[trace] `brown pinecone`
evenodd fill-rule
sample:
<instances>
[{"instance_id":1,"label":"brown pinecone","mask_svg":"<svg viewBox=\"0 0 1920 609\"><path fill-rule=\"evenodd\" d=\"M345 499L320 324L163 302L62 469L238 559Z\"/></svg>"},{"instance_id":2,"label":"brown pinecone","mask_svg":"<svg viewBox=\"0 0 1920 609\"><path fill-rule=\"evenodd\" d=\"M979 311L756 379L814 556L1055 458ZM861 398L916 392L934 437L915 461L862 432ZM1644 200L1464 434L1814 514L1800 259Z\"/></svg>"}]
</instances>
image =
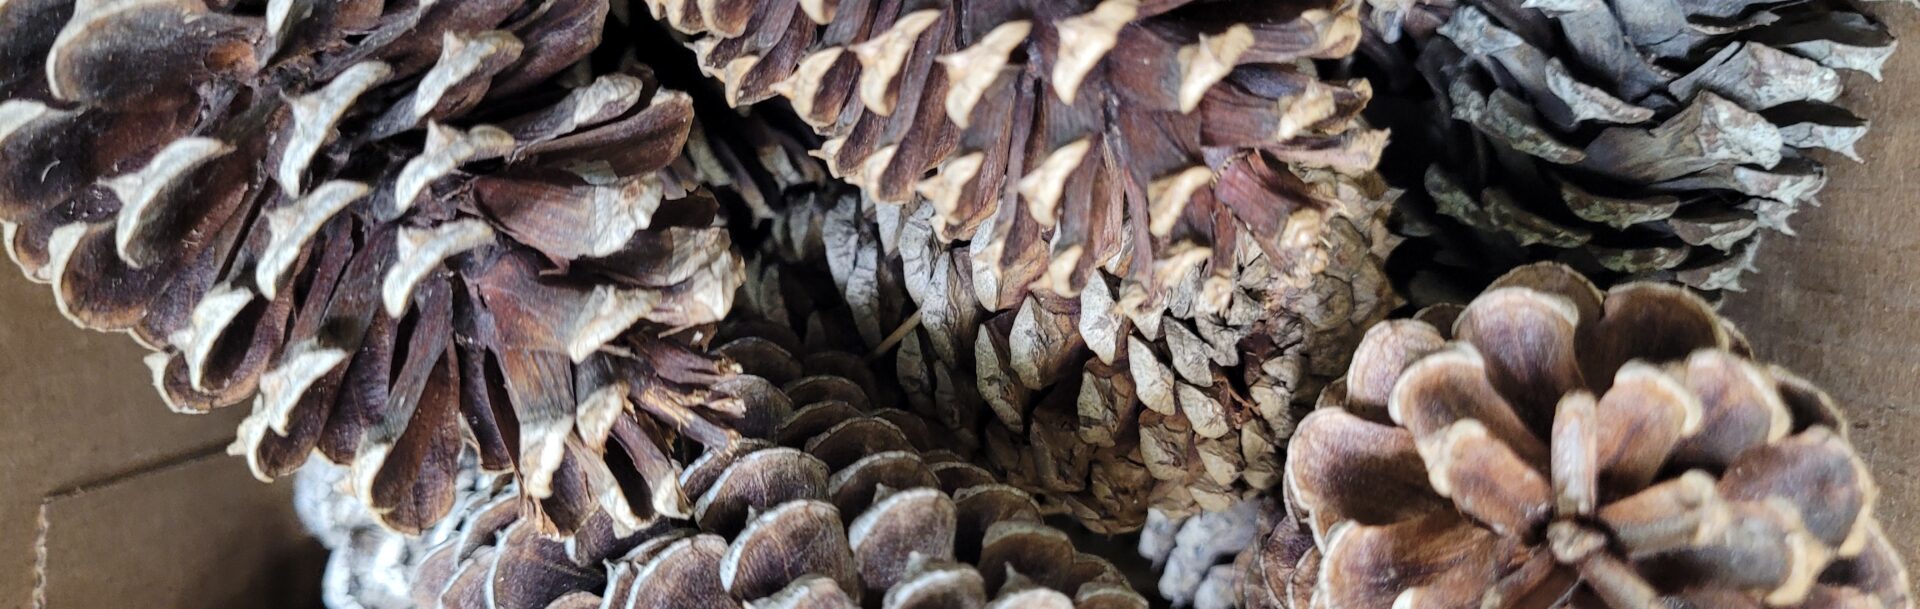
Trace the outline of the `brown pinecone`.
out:
<instances>
[{"instance_id":1,"label":"brown pinecone","mask_svg":"<svg viewBox=\"0 0 1920 609\"><path fill-rule=\"evenodd\" d=\"M1681 288L1647 283L1623 284L1604 294L1564 265L1537 265L1517 269L1463 309L1431 311L1417 319L1379 324L1369 331L1346 378L1323 393L1321 407L1301 422L1287 453L1286 513L1262 546L1245 556L1248 607L1763 607L1913 607L1905 571L1873 515L1876 486L1845 437L1847 426L1828 396L1791 373L1751 361L1740 336L1701 299Z\"/></svg>"},{"instance_id":2,"label":"brown pinecone","mask_svg":"<svg viewBox=\"0 0 1920 609\"><path fill-rule=\"evenodd\" d=\"M0 217L8 251L32 279L52 283L62 311L85 328L126 331L151 348L155 383L174 409L197 412L250 400L254 405L233 446L262 478L290 474L313 451L354 467L355 490L388 527L417 532L449 512L459 452L472 443L488 471L517 470L529 494L542 498L541 528L571 531L592 510L606 508L631 527L650 514L683 512L666 452L675 436L725 446L739 403L708 388L727 368L690 347L702 327L722 318L743 271L711 198L688 193L695 169L678 159L693 112L686 95L658 89L635 61L592 63L609 7L606 0L268 3L268 7L169 0L35 1L0 4Z\"/></svg>"},{"instance_id":3,"label":"brown pinecone","mask_svg":"<svg viewBox=\"0 0 1920 609\"><path fill-rule=\"evenodd\" d=\"M648 0L653 13L691 35L703 68L725 82L730 101L741 105L781 95L827 139L818 150L832 171L880 202L929 206L929 215L900 211L956 250L970 241L989 310L1016 309L1031 288L1071 300L1094 281L1122 280L1114 299L1128 309L1150 311L1166 306L1195 267L1210 288L1200 308L1225 311L1243 251L1258 247L1279 273L1300 280L1318 270L1320 225L1338 204L1309 183L1312 168L1370 171L1386 138L1354 120L1370 94L1364 83L1322 81L1305 60L1346 56L1359 40L1358 3L1349 1L1011 0L893 3L828 0Z\"/></svg>"},{"instance_id":4,"label":"brown pinecone","mask_svg":"<svg viewBox=\"0 0 1920 609\"><path fill-rule=\"evenodd\" d=\"M1490 0L1371 0L1362 62L1384 100L1372 115L1396 131L1386 165L1396 183L1427 195L1407 197L1405 234L1417 238L1395 262L1414 274L1414 300L1466 299L1497 274L1532 260L1562 260L1606 282L1651 279L1680 282L1713 298L1721 291L1738 291L1762 237L1775 232L1791 235L1789 217L1815 201L1826 180L1819 149L1858 159L1853 148L1869 124L1837 104L1849 71L1875 77L1896 45L1886 27L1845 0L1698 2L1678 0L1510 2Z\"/></svg>"},{"instance_id":5,"label":"brown pinecone","mask_svg":"<svg viewBox=\"0 0 1920 609\"><path fill-rule=\"evenodd\" d=\"M686 469L681 481L697 500L689 523L661 521L632 535L618 536L600 515L569 542L549 540L519 516L526 502L512 497L475 512L456 539L430 554L419 571L414 599L420 606L501 609L570 609L609 606L738 607L744 602L777 607L1147 607L1147 603L1106 560L1077 551L1065 534L1042 523L1039 506L1023 492L995 481L991 474L937 448L943 444L923 420L870 399L858 377L839 376L838 370L865 370L858 355L821 351L800 358L786 349L792 332L754 333L775 327L762 322L737 324L726 332L743 334L718 348L740 359L747 373L730 381L751 412L768 415L767 441L748 440L730 450L712 452Z\"/></svg>"},{"instance_id":6,"label":"brown pinecone","mask_svg":"<svg viewBox=\"0 0 1920 609\"><path fill-rule=\"evenodd\" d=\"M1336 375L1358 330L1390 305L1376 265L1391 243L1376 236L1384 190L1367 175L1384 137L1353 120L1369 93L1362 84L1322 82L1303 59L1344 56L1358 39L1358 4L1341 2L1011 2L901 5L781 0L698 3L661 0L648 5L682 31L703 34L693 42L702 66L725 82L730 101L745 104L780 94L827 139L819 151L834 173L861 187L867 199L838 206L839 194L814 217L786 223L787 257L827 261L868 349L894 348L906 397L964 441L979 441L1010 482L1042 495L1051 510L1070 511L1099 531L1139 528L1151 503L1186 512L1198 505L1220 508L1272 479L1275 464L1249 463L1284 437L1284 423L1256 423L1255 407L1278 420L1314 366ZM1101 420L1081 424L1080 402Z\"/></svg>"},{"instance_id":7,"label":"brown pinecone","mask_svg":"<svg viewBox=\"0 0 1920 609\"><path fill-rule=\"evenodd\" d=\"M1123 312L1112 297L1119 279L1103 274L1074 300L1033 292L1011 306L982 307L980 266L971 264L973 250L942 248L926 229L927 206L876 204L853 193L826 191L793 203L776 222L775 237L784 266L750 272L749 286L774 286L809 269L827 268L834 292L812 300L845 302L853 347L879 354L892 350L892 373L908 408L948 430L957 449L981 445L983 460L1010 483L1036 495L1049 513L1068 513L1096 532L1117 533L1138 529L1152 508L1176 517L1202 510L1220 510L1278 480L1277 450L1291 430L1293 398L1313 395L1318 384L1339 374L1361 329L1384 316L1394 303L1378 266L1386 244L1379 234L1386 194L1357 181L1323 173L1329 189L1349 189L1338 200L1364 202L1329 217L1326 249L1334 255L1321 273L1298 285L1278 278L1266 258L1250 248L1239 253L1241 284L1228 287L1229 311L1208 313L1196 303L1203 279L1197 271L1187 274L1167 306L1134 317ZM742 308L790 295L794 289L770 288L767 296L742 295ZM790 327L805 327L807 317L788 316Z\"/></svg>"}]
</instances>

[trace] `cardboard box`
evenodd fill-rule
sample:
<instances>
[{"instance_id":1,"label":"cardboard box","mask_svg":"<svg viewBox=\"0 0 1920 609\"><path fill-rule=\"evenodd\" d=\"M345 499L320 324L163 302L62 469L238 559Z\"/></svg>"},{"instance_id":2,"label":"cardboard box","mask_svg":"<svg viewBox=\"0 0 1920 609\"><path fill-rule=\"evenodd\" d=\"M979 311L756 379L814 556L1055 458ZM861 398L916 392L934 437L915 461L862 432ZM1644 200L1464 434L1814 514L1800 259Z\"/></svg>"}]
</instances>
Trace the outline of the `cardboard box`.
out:
<instances>
[{"instance_id":1,"label":"cardboard box","mask_svg":"<svg viewBox=\"0 0 1920 609\"><path fill-rule=\"evenodd\" d=\"M204 416L175 415L162 404L140 359L146 352L126 336L82 331L57 313L48 286L30 284L8 263L0 273L0 420L0 528L0 609L222 609L318 607L318 577L325 553L306 536L291 512L290 484L265 485L253 479L242 462L223 453L243 412L235 408Z\"/></svg>"},{"instance_id":2,"label":"cardboard box","mask_svg":"<svg viewBox=\"0 0 1920 609\"><path fill-rule=\"evenodd\" d=\"M1900 3L1878 2L1868 7L1886 20L1903 44L1884 72L1884 83L1851 74L1844 104L1872 120L1872 129L1857 148L1865 164L1829 154L1829 184L1820 196L1823 206L1802 211L1792 222L1799 237L1773 237L1763 244L1757 261L1760 273L1747 281L1748 292L1730 297L1723 312L1740 323L1762 357L1796 371L1831 392L1851 417L1851 437L1875 474L1881 490L1877 514L1909 565L1920 564L1920 116L1913 112L1920 88L1920 12Z\"/></svg>"},{"instance_id":3,"label":"cardboard box","mask_svg":"<svg viewBox=\"0 0 1920 609\"><path fill-rule=\"evenodd\" d=\"M236 409L199 417L169 413L154 393L138 347L125 337L81 331L56 313L47 287L26 282L10 264L0 268L0 439L0 585L0 609L49 607L53 609L315 607L321 550L303 535L289 510L288 484L265 485L251 479L241 462L221 453L242 413ZM1823 206L1796 216L1797 238L1774 237L1764 245L1748 292L1730 297L1724 311L1740 323L1762 356L1797 371L1832 392L1851 416L1852 435L1880 484L1879 518L1910 564L1920 564L1920 119L1912 111L1920 85L1920 12L1890 1L1871 5L1908 44L1887 67L1884 83L1850 75L1847 105L1873 120L1874 128L1858 147L1866 165L1832 156Z\"/></svg>"}]
</instances>

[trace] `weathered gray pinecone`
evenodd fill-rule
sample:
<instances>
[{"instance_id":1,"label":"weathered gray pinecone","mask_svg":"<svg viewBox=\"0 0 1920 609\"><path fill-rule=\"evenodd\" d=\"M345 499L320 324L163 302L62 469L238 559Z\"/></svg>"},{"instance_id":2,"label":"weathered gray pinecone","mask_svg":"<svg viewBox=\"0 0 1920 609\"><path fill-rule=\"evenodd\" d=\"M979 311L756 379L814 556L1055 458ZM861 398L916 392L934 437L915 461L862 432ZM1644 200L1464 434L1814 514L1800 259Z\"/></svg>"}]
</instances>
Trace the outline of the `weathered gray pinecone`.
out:
<instances>
[{"instance_id":1,"label":"weathered gray pinecone","mask_svg":"<svg viewBox=\"0 0 1920 609\"><path fill-rule=\"evenodd\" d=\"M708 387L728 370L693 349L700 332L671 332L715 323L724 315L743 271L711 198L690 193L694 169L679 157L693 111L685 95L659 89L637 62L594 67L609 6L606 0L263 3L180 0L24 0L0 4L0 215L7 250L31 278L51 284L62 311L84 328L126 331L150 348L154 382L174 409L197 412L251 400L253 408L233 446L262 478L291 474L313 451L354 468L354 490L390 528L419 532L452 509L458 456L471 443L488 471L516 471L527 493L541 498L540 527L567 532L602 507L631 527L653 514L683 512L667 451L678 436L724 447L739 403ZM637 476L648 485L616 485Z\"/></svg>"},{"instance_id":2,"label":"weathered gray pinecone","mask_svg":"<svg viewBox=\"0 0 1920 609\"><path fill-rule=\"evenodd\" d=\"M942 248L926 229L927 206L877 204L852 192L826 190L792 202L775 223L774 241L783 265L754 264L740 306L757 307L796 291L779 285L810 269L826 269L834 293L813 300L843 302L855 347L891 357L893 377L910 409L947 429L957 449L983 447L982 461L1041 500L1049 513L1068 513L1096 532L1117 533L1139 529L1151 508L1179 517L1201 510L1219 510L1278 481L1276 449L1291 431L1293 402L1340 372L1360 329L1384 316L1394 302L1378 266L1385 249L1379 216L1385 212L1384 190L1338 197L1367 204L1329 216L1327 250L1334 254L1322 273L1299 285L1274 278L1268 260L1252 247L1240 251L1243 284L1228 287L1229 311L1210 314L1194 303L1205 279L1197 272L1185 276L1179 298L1145 316L1129 317L1114 302L1116 278L1105 276L1072 300L1033 292L1010 310L995 313L979 304L981 282L969 250ZM1370 185L1328 174L1326 188L1362 190ZM792 328L810 324L805 317L787 317Z\"/></svg>"},{"instance_id":3,"label":"weathered gray pinecone","mask_svg":"<svg viewBox=\"0 0 1920 609\"><path fill-rule=\"evenodd\" d=\"M765 440L747 440L731 449L711 452L683 472L682 485L697 498L690 522L662 521L622 537L598 514L569 542L550 540L520 516L527 502L512 496L473 513L459 536L430 555L420 568L414 599L420 606L513 609L616 607L739 607L742 603L778 607L1147 607L1106 560L1077 551L1065 534L1042 523L1040 507L1022 491L997 482L990 473L942 450L939 436L919 417L872 400L865 389L862 357L840 351L795 355L792 332L759 320L722 330L734 336L717 348L741 362L746 373L728 382L750 411L766 415Z\"/></svg>"},{"instance_id":4,"label":"weathered gray pinecone","mask_svg":"<svg viewBox=\"0 0 1920 609\"><path fill-rule=\"evenodd\" d=\"M1240 606L1242 570L1234 563L1237 557L1264 537L1271 527L1262 521L1267 495L1263 494L1238 502L1227 510L1204 512L1181 518L1173 518L1157 510L1151 511L1137 541L1137 553L1150 560L1158 574L1157 593L1176 607L1192 607L1196 609L1233 609Z\"/></svg>"},{"instance_id":5,"label":"weathered gray pinecone","mask_svg":"<svg viewBox=\"0 0 1920 609\"><path fill-rule=\"evenodd\" d=\"M1885 26L1846 0L1693 2L1680 0L1510 2L1506 0L1371 0L1362 61L1384 100L1374 115L1396 131L1386 165L1396 183L1426 195L1408 197L1403 232L1416 239L1395 263L1415 275L1414 300L1467 299L1499 273L1534 260L1562 260L1606 282L1652 279L1680 282L1711 297L1739 289L1763 236L1790 233L1790 216L1813 203L1826 180L1820 149L1856 159L1854 144L1867 130L1868 122L1838 105L1848 71L1875 77L1896 44Z\"/></svg>"},{"instance_id":6,"label":"weathered gray pinecone","mask_svg":"<svg viewBox=\"0 0 1920 609\"><path fill-rule=\"evenodd\" d=\"M292 476L294 511L310 534L328 549L329 555L321 580L321 601L330 609L414 609L411 593L418 566L433 549L445 543L458 532L462 517L448 517L416 534L403 534L381 525L378 518L350 491L350 469L312 458ZM453 515L462 515L492 501L508 490L510 477L480 472L477 459L470 453L462 459L455 486Z\"/></svg>"},{"instance_id":7,"label":"weathered gray pinecone","mask_svg":"<svg viewBox=\"0 0 1920 609\"><path fill-rule=\"evenodd\" d=\"M1301 422L1287 455L1285 509L1266 541L1245 556L1244 589L1248 608L1528 607L1647 608L1867 607L1909 609L1914 605L1905 569L1874 515L1877 487L1846 437L1847 423L1827 394L1789 372L1752 361L1744 342L1702 299L1677 286L1630 282L1603 293L1566 266L1536 265L1515 270L1467 306L1374 326L1360 347L1347 377L1324 392L1321 407Z\"/></svg>"}]
</instances>

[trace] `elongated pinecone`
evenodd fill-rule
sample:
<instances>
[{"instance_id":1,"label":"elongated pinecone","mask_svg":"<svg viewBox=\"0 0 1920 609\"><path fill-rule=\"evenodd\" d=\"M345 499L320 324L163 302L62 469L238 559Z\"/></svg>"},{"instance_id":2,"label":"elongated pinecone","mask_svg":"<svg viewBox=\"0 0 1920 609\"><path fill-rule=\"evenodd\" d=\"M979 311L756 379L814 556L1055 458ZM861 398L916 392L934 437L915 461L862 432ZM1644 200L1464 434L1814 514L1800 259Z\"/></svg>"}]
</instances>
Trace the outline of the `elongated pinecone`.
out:
<instances>
[{"instance_id":1,"label":"elongated pinecone","mask_svg":"<svg viewBox=\"0 0 1920 609\"><path fill-rule=\"evenodd\" d=\"M511 497L475 512L456 538L427 557L416 580L415 600L420 606L513 609L616 607L738 607L744 602L776 607L1147 607L1106 560L1077 551L1065 534L1042 523L1040 508L1025 492L997 482L990 473L937 448L943 443L918 416L871 401L860 380L835 374L839 370L864 370L861 357L840 351L799 356L787 350L791 331L758 336L754 331L776 326L759 323L728 330L742 334L719 347L741 361L748 372L731 381L752 412L768 414L767 440L747 440L730 450L713 451L683 472L682 485L697 497L690 522L661 521L632 535L620 536L598 515L568 543L547 539L520 516L527 502Z\"/></svg>"},{"instance_id":2,"label":"elongated pinecone","mask_svg":"<svg viewBox=\"0 0 1920 609\"><path fill-rule=\"evenodd\" d=\"M1242 283L1229 288L1230 310L1211 314L1195 304L1204 279L1198 271L1185 275L1177 300L1139 317L1126 316L1114 300L1116 278L1103 275L1073 300L1033 292L999 313L980 305L982 281L968 249L945 249L925 230L928 207L878 204L852 193L825 191L792 203L775 224L775 241L785 268L750 268L752 288L739 299L742 307L760 307L795 290L777 287L805 269L827 268L835 293L813 299L844 301L857 345L878 355L892 350L892 374L908 407L949 431L955 447L983 446L982 460L1013 484L1038 496L1049 513L1068 513L1095 531L1117 533L1138 529L1152 507L1178 517L1199 510L1220 510L1278 480L1277 448L1292 430L1294 396L1313 396L1318 384L1339 374L1361 329L1384 316L1394 302L1378 266L1385 249L1379 234L1386 193L1375 190L1368 196L1346 192L1338 200L1367 202L1329 217L1327 238L1334 257L1313 280L1298 285L1281 279L1255 247L1240 251ZM1325 188L1363 190L1369 185L1326 174ZM794 328L810 323L804 318L791 318Z\"/></svg>"},{"instance_id":3,"label":"elongated pinecone","mask_svg":"<svg viewBox=\"0 0 1920 609\"><path fill-rule=\"evenodd\" d=\"M1867 122L1837 105L1848 70L1877 77L1895 44L1886 27L1844 0L1691 2L1682 0L1508 2L1504 0L1372 0L1365 51L1384 101L1376 115L1394 129L1399 146L1388 154L1395 181L1428 196L1408 198L1406 233L1418 238L1396 263L1418 272L1414 300L1438 300L1448 288L1463 301L1498 274L1532 260L1562 260L1607 282L1641 279L1675 280L1712 297L1722 290L1738 291L1762 237L1774 231L1790 234L1789 217L1815 200L1826 179L1816 148L1858 159L1852 146L1867 131Z\"/></svg>"},{"instance_id":4,"label":"elongated pinecone","mask_svg":"<svg viewBox=\"0 0 1920 609\"><path fill-rule=\"evenodd\" d=\"M150 348L154 381L173 409L196 412L251 400L254 407L233 446L262 478L289 474L314 451L353 468L354 490L389 527L417 533L452 509L458 455L472 443L488 471L517 470L527 493L543 499L539 526L570 531L598 504L630 528L652 513L684 513L667 450L676 435L724 447L739 403L708 388L726 367L689 346L702 332L662 335L719 321L743 271L711 198L688 194L695 169L678 159L693 113L686 95L661 90L631 61L595 68L607 0L267 3L266 7L186 0L29 0L0 4L0 216L6 248L31 278L52 284L62 311L84 328L126 331Z\"/></svg>"},{"instance_id":5,"label":"elongated pinecone","mask_svg":"<svg viewBox=\"0 0 1920 609\"><path fill-rule=\"evenodd\" d=\"M1848 427L1828 396L1789 372L1750 361L1740 337L1699 298L1678 287L1645 283L1623 284L1604 294L1565 266L1543 265L1519 268L1463 309L1378 325L1369 331L1345 380L1324 393L1321 408L1301 422L1287 455L1287 514L1262 547L1246 556L1248 607L1789 607L1913 607L1906 572L1873 515L1876 487L1844 435Z\"/></svg>"},{"instance_id":6,"label":"elongated pinecone","mask_svg":"<svg viewBox=\"0 0 1920 609\"><path fill-rule=\"evenodd\" d=\"M1325 260L1320 237L1337 195L1311 186L1313 169L1368 172L1377 159L1386 134L1361 127L1355 119L1370 94L1363 82L1323 82L1305 59L1345 57L1359 41L1358 3L1349 1L1003 0L972 2L833 0L649 0L653 13L691 35L702 66L725 83L730 101L743 105L781 94L826 139L818 151L831 170L877 201L911 206L899 212L950 249L970 247L983 304L995 311L1018 309L1030 290L1070 300L1094 283L1116 281L1113 298L1125 311L1151 316L1177 298L1196 267L1206 288L1194 307L1212 314L1227 314L1246 250L1259 249L1271 259L1272 272L1304 282Z\"/></svg>"}]
</instances>

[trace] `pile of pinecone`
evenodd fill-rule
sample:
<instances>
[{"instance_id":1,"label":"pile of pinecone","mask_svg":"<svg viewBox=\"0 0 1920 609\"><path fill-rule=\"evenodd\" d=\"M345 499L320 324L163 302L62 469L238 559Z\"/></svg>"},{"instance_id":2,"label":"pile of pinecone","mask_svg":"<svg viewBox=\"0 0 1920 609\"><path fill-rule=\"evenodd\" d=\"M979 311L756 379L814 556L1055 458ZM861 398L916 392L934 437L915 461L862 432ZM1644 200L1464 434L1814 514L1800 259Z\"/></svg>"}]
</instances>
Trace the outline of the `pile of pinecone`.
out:
<instances>
[{"instance_id":1,"label":"pile of pinecone","mask_svg":"<svg viewBox=\"0 0 1920 609\"><path fill-rule=\"evenodd\" d=\"M847 607L1842 607L1912 609L1909 576L1873 513L1877 490L1833 401L1808 381L1760 361L1710 303L1739 287L1757 246L1825 185L1820 148L1850 156L1867 123L1839 106L1844 72L1876 73L1895 45L1884 25L1842 0L442 0L14 0L0 2L0 220L7 252L79 326L127 333L149 349L153 383L176 411L250 407L231 448L265 481L303 471L302 510L335 551L326 600L334 608Z\"/></svg>"}]
</instances>

